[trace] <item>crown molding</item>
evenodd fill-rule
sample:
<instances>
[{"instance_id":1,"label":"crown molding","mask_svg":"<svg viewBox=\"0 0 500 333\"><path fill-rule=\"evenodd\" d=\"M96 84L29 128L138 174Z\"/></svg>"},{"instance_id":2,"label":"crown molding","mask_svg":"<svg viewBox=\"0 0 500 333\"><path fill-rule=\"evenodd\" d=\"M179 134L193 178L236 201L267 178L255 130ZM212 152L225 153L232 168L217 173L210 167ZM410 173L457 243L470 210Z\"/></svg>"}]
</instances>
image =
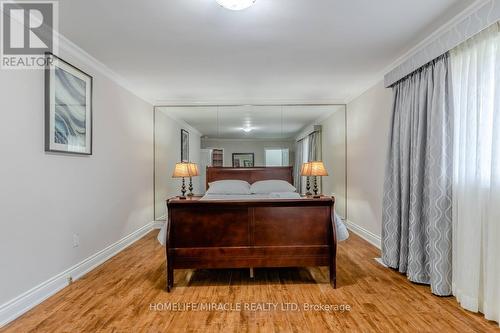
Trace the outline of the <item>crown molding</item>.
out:
<instances>
[{"instance_id":1,"label":"crown molding","mask_svg":"<svg viewBox=\"0 0 500 333\"><path fill-rule=\"evenodd\" d=\"M384 75L395 69L437 39L446 32L490 1L496 0L477 0L472 4L447 22L435 30L435 31L398 57L382 70L373 76L355 93L345 99L276 99L258 99L252 98L248 99L220 100L203 100L155 99L138 93L138 89L128 81L57 31L54 31L55 36L59 41L59 48L68 53L79 61L91 67L134 95L148 103L154 106L193 106L198 105L203 106L216 105L223 106L227 105L231 106L244 105L299 105L303 104L320 105L334 105L338 104L343 105L351 103L352 101L362 95L376 84L384 79Z\"/></svg>"},{"instance_id":2,"label":"crown molding","mask_svg":"<svg viewBox=\"0 0 500 333\"><path fill-rule=\"evenodd\" d=\"M395 59L387 66L376 74L360 89L358 93L353 94L345 100L345 104L349 104L354 100L361 96L380 82L384 82L384 76L401 65L440 37L459 23L464 20L487 3L494 0L476 0L476 1L438 28L436 30L399 56Z\"/></svg>"},{"instance_id":3,"label":"crown molding","mask_svg":"<svg viewBox=\"0 0 500 333\"><path fill-rule=\"evenodd\" d=\"M476 0L476 1L438 28L428 36L419 42L391 63L385 70L387 73L399 66L409 59L417 53L435 41L458 24L482 7L487 3L496 0Z\"/></svg>"},{"instance_id":4,"label":"crown molding","mask_svg":"<svg viewBox=\"0 0 500 333\"><path fill-rule=\"evenodd\" d=\"M276 138L238 138L232 139L226 138L206 137L202 137L202 141L208 142L207 141L229 142L263 142L282 143L286 142L290 143L294 141L294 139L292 138L282 138L284 139Z\"/></svg>"},{"instance_id":5,"label":"crown molding","mask_svg":"<svg viewBox=\"0 0 500 333\"><path fill-rule=\"evenodd\" d=\"M47 35L48 31L52 31L52 36L54 40L54 46L53 53L57 56L64 59L66 56L61 56L60 51L62 50L80 63L92 68L94 72L98 72L106 77L135 96L153 106L154 104L153 100L147 96L143 96L137 92L139 90L128 82L128 81L91 55L59 32L58 22L56 22L53 28L48 26L45 22L41 24L45 29L42 30L42 34ZM55 4L54 9L56 17L59 15L58 1L50 1ZM26 22L21 22L24 26L28 27ZM1 7L0 9L0 13L4 13ZM12 1L10 2L14 3L16 2Z\"/></svg>"},{"instance_id":6,"label":"crown molding","mask_svg":"<svg viewBox=\"0 0 500 333\"><path fill-rule=\"evenodd\" d=\"M319 117L307 125L302 128L295 137L293 141L298 141L304 138L314 131L314 126L323 126L320 124L327 120L340 110L334 110L336 111L329 112ZM347 104L341 104L333 106L342 106L344 107L343 111L347 111Z\"/></svg>"},{"instance_id":7,"label":"crown molding","mask_svg":"<svg viewBox=\"0 0 500 333\"><path fill-rule=\"evenodd\" d=\"M345 105L344 99L295 99L292 98L288 99L245 99L203 100L178 100L174 99L170 100L157 100L154 105L158 107L226 107L230 106L234 107L241 106L291 106L314 105Z\"/></svg>"},{"instance_id":8,"label":"crown molding","mask_svg":"<svg viewBox=\"0 0 500 333\"><path fill-rule=\"evenodd\" d=\"M154 100L148 96L144 96L138 93L138 89L125 79L107 66L88 53L59 32L58 31L54 31L55 38L58 40L59 52L62 50L76 60L90 67L94 70L105 76L118 85L142 100L153 106L154 104Z\"/></svg>"},{"instance_id":9,"label":"crown molding","mask_svg":"<svg viewBox=\"0 0 500 333\"><path fill-rule=\"evenodd\" d=\"M164 115L169 118L176 122L182 127L188 130L189 131L194 133L200 136L200 137L204 135L197 129L183 120L177 117L172 114L167 112L163 112ZM161 107L155 106L154 109L155 112L164 107Z\"/></svg>"}]
</instances>

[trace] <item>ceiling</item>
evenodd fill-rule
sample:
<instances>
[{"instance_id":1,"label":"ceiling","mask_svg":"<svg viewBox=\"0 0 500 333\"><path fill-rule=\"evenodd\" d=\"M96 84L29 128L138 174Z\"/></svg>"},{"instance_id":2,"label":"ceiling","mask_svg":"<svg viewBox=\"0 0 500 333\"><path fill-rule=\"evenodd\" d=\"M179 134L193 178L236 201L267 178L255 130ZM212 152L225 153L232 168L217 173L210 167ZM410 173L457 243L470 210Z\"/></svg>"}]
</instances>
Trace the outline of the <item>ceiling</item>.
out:
<instances>
[{"instance_id":1,"label":"ceiling","mask_svg":"<svg viewBox=\"0 0 500 333\"><path fill-rule=\"evenodd\" d=\"M233 139L289 139L296 138L307 126L326 118L336 112L342 112L346 109L344 105L317 106L220 106L168 107L156 107L157 112L163 112L174 119L181 120L197 130L204 136L210 138ZM245 132L242 128L251 128L251 132Z\"/></svg>"},{"instance_id":2,"label":"ceiling","mask_svg":"<svg viewBox=\"0 0 500 333\"><path fill-rule=\"evenodd\" d=\"M238 12L227 10L217 5L215 0L65 0L59 2L60 20L59 24L61 33L124 78L137 94L157 104L186 103L268 103L345 102L382 78L383 70L417 43L471 4L474 0L258 0L252 8Z\"/></svg>"}]
</instances>

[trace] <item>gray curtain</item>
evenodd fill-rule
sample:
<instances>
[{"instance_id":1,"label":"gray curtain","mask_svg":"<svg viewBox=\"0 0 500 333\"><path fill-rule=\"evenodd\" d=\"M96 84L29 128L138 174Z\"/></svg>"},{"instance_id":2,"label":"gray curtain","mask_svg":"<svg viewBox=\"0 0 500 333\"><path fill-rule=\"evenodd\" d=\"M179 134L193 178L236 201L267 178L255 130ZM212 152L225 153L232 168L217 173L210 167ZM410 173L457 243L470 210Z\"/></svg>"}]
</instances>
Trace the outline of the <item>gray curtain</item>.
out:
<instances>
[{"instance_id":1,"label":"gray curtain","mask_svg":"<svg viewBox=\"0 0 500 333\"><path fill-rule=\"evenodd\" d=\"M308 136L308 162L315 161L322 161L322 153L321 132L319 131L315 131ZM318 193L322 193L322 177L315 177L318 185ZM313 181L314 177L311 177L311 182Z\"/></svg>"},{"instance_id":2,"label":"gray curtain","mask_svg":"<svg viewBox=\"0 0 500 333\"><path fill-rule=\"evenodd\" d=\"M452 162L453 145L452 140L452 103L449 55L445 54L396 84L393 88L394 99L392 125L384 190L382 240L382 259L386 265L407 274L409 280L418 283L430 284L432 293L443 296L451 294L452 262L452 200L451 191L453 167Z\"/></svg>"},{"instance_id":3,"label":"gray curtain","mask_svg":"<svg viewBox=\"0 0 500 333\"><path fill-rule=\"evenodd\" d=\"M309 162L314 161L320 161L322 157L321 154L321 132L317 131L315 131L308 136L308 160Z\"/></svg>"},{"instance_id":4,"label":"gray curtain","mask_svg":"<svg viewBox=\"0 0 500 333\"><path fill-rule=\"evenodd\" d=\"M301 140L296 143L295 154L294 175L294 181L297 192L301 194L303 193L302 182L302 177L300 174L301 168L303 161L303 148L304 142L305 141Z\"/></svg>"}]
</instances>

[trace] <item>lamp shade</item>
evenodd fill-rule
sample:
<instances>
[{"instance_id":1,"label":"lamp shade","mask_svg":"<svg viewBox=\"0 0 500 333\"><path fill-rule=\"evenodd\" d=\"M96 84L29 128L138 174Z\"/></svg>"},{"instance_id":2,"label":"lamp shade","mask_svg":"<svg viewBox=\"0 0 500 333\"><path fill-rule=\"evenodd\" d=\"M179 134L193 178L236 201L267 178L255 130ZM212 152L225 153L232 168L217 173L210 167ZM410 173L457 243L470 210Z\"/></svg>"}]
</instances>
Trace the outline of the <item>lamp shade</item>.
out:
<instances>
[{"instance_id":1,"label":"lamp shade","mask_svg":"<svg viewBox=\"0 0 500 333\"><path fill-rule=\"evenodd\" d=\"M199 169L197 164L195 163L189 163L189 171L190 177L199 176Z\"/></svg>"},{"instance_id":2,"label":"lamp shade","mask_svg":"<svg viewBox=\"0 0 500 333\"><path fill-rule=\"evenodd\" d=\"M328 173L322 161L312 161L314 162L309 162L311 170L310 175L311 176L328 176Z\"/></svg>"},{"instance_id":3,"label":"lamp shade","mask_svg":"<svg viewBox=\"0 0 500 333\"><path fill-rule=\"evenodd\" d=\"M191 163L182 162L176 164L172 177L175 178L190 177L190 169L189 164Z\"/></svg>"},{"instance_id":4,"label":"lamp shade","mask_svg":"<svg viewBox=\"0 0 500 333\"><path fill-rule=\"evenodd\" d=\"M301 170L300 172L301 176L311 176L311 164L308 162L302 164Z\"/></svg>"}]
</instances>

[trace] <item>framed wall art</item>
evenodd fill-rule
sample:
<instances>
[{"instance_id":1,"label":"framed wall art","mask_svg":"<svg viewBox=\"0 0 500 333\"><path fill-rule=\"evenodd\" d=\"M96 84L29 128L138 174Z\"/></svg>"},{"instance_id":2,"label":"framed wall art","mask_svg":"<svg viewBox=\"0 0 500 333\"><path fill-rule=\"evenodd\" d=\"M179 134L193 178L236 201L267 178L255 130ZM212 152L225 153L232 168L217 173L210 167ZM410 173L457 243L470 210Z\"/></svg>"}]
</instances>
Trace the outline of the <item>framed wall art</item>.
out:
<instances>
[{"instance_id":1,"label":"framed wall art","mask_svg":"<svg viewBox=\"0 0 500 333\"><path fill-rule=\"evenodd\" d=\"M240 167L248 168L249 167L254 167L254 153L233 153L232 156L233 167L237 168Z\"/></svg>"},{"instance_id":2,"label":"framed wall art","mask_svg":"<svg viewBox=\"0 0 500 333\"><path fill-rule=\"evenodd\" d=\"M92 77L74 66L50 53L46 53L45 84L45 151L88 155L92 155Z\"/></svg>"}]
</instances>

